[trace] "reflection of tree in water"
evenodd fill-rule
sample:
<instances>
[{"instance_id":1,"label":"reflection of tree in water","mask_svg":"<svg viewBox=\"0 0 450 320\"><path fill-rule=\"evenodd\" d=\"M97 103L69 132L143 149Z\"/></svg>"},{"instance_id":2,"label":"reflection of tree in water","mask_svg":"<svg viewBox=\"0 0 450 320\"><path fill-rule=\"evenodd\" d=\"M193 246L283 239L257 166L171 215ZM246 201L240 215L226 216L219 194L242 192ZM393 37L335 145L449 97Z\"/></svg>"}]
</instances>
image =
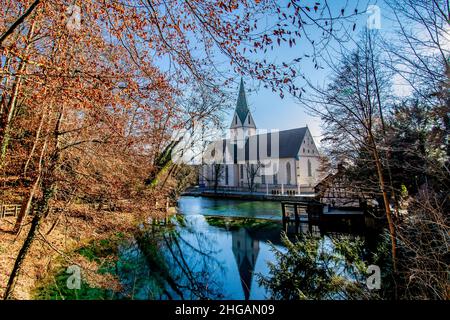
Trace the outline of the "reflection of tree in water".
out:
<instances>
[{"instance_id":1,"label":"reflection of tree in water","mask_svg":"<svg viewBox=\"0 0 450 320\"><path fill-rule=\"evenodd\" d=\"M184 227L182 231L164 226L153 226L150 232L143 231L135 235L135 241L128 247L122 261L121 276L122 282L129 297L141 299L218 299L223 297L221 291L222 285L216 280L221 278L213 271L222 272L221 265L213 256L215 252L212 248L217 247L217 244L197 229L194 233L192 228ZM193 237L194 241L188 241L183 238L186 236Z\"/></svg>"}]
</instances>

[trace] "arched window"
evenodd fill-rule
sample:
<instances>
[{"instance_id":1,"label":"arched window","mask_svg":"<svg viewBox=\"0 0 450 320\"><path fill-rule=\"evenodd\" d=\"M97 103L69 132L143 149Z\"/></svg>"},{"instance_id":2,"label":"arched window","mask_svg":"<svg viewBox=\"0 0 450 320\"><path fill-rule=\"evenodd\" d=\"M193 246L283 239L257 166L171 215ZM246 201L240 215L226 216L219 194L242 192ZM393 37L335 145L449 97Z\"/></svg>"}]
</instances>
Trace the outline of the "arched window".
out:
<instances>
[{"instance_id":1,"label":"arched window","mask_svg":"<svg viewBox=\"0 0 450 320\"><path fill-rule=\"evenodd\" d=\"M273 167L275 172L273 176L273 184L276 185L278 184L278 170L277 165L275 162Z\"/></svg>"},{"instance_id":2,"label":"arched window","mask_svg":"<svg viewBox=\"0 0 450 320\"><path fill-rule=\"evenodd\" d=\"M308 176L311 177L312 175L311 161L308 159L307 163L308 171Z\"/></svg>"},{"instance_id":3,"label":"arched window","mask_svg":"<svg viewBox=\"0 0 450 320\"><path fill-rule=\"evenodd\" d=\"M291 183L291 167L290 162L287 162L286 166L286 170L287 184L290 185Z\"/></svg>"},{"instance_id":4,"label":"arched window","mask_svg":"<svg viewBox=\"0 0 450 320\"><path fill-rule=\"evenodd\" d=\"M250 116L249 114L248 119L248 124L250 124L251 123Z\"/></svg>"},{"instance_id":5,"label":"arched window","mask_svg":"<svg viewBox=\"0 0 450 320\"><path fill-rule=\"evenodd\" d=\"M235 123L237 126L237 116L235 116Z\"/></svg>"}]
</instances>

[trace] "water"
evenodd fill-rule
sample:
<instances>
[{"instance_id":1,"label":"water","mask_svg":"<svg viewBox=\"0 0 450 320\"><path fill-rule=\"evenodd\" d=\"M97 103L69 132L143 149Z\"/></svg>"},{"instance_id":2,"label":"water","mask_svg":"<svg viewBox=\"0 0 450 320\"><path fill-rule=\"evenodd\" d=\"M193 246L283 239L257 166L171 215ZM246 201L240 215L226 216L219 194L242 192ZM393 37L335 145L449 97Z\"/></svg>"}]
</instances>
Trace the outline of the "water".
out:
<instances>
[{"instance_id":1,"label":"water","mask_svg":"<svg viewBox=\"0 0 450 320\"><path fill-rule=\"evenodd\" d=\"M179 212L185 215L201 215L208 216L208 215L241 217L269 219L281 220L280 202L264 201L238 200L228 199L222 199L202 197L181 197L178 203Z\"/></svg>"},{"instance_id":2,"label":"water","mask_svg":"<svg viewBox=\"0 0 450 320\"><path fill-rule=\"evenodd\" d=\"M144 231L134 239L121 245L117 270L124 289L123 296L135 299L264 299L269 298L269 291L258 283L259 275L267 276L269 272L268 262L277 263L269 241L278 250L285 251L279 237L283 229L281 221L281 205L276 202L221 200L198 197L182 197L179 202L179 212L173 226L150 226L151 230ZM337 234L321 231L319 226L307 226L302 229L306 232L315 232L322 240L325 250L333 250L329 240Z\"/></svg>"}]
</instances>

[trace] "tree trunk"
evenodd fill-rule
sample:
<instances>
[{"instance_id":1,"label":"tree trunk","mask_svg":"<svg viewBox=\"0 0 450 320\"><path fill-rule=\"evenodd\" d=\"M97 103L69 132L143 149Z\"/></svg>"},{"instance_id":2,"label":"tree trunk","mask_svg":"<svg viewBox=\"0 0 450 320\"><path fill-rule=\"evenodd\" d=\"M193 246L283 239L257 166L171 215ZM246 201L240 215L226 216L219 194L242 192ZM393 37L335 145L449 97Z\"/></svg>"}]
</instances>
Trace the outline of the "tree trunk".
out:
<instances>
[{"instance_id":1,"label":"tree trunk","mask_svg":"<svg viewBox=\"0 0 450 320\"><path fill-rule=\"evenodd\" d=\"M53 134L54 142L54 151L48 162L48 170L41 170L47 173L42 178L42 182L43 198L39 201L37 211L33 218L30 229L22 247L19 252L9 278L7 286L5 290L4 299L10 299L23 263L30 248L39 229L40 224L44 218L48 215L50 208L49 203L57 191L57 185L55 175L59 165L61 152L60 153L59 136L63 116L64 108L63 105L59 110L55 127Z\"/></svg>"},{"instance_id":2,"label":"tree trunk","mask_svg":"<svg viewBox=\"0 0 450 320\"><path fill-rule=\"evenodd\" d=\"M368 33L369 38L368 42L369 46L370 54L371 72L373 76L375 88L375 91L377 99L377 105L382 127L383 135L383 139L386 140L386 128L381 100L380 90L378 80L374 59L374 54L372 46L372 41L370 35L370 30ZM390 147L386 144L388 148L386 155L386 166L388 173L389 183L391 192L394 199L395 214L397 218L399 215L399 202L396 191L393 184L392 177L391 169L389 164L390 152Z\"/></svg>"},{"instance_id":3,"label":"tree trunk","mask_svg":"<svg viewBox=\"0 0 450 320\"><path fill-rule=\"evenodd\" d=\"M43 144L38 163L37 174L35 180L27 198L25 198L22 204L21 210L17 218L13 231L18 236L21 230L23 221L29 213L33 199L36 193L40 183L42 175L42 166L44 157L47 149L48 137L49 130L47 128L46 136ZM40 126L39 131L41 130L42 124L44 117L43 113ZM33 148L36 146L38 137L37 136Z\"/></svg>"},{"instance_id":4,"label":"tree trunk","mask_svg":"<svg viewBox=\"0 0 450 320\"><path fill-rule=\"evenodd\" d=\"M0 36L0 48L2 47L3 41L7 39L8 36L12 34L17 27L24 22L24 21L35 9L41 1L42 0L35 0L25 12Z\"/></svg>"},{"instance_id":5,"label":"tree trunk","mask_svg":"<svg viewBox=\"0 0 450 320\"><path fill-rule=\"evenodd\" d=\"M6 108L6 103L5 103L7 95L5 90L3 90L2 95L0 99L0 125L3 129L3 113L5 112ZM7 55L5 59L5 65L3 69L4 71L8 70L10 66L11 60L12 59L10 55ZM7 77L6 75L4 80L2 79L3 84L2 85L3 89L8 87L11 76L12 75L8 75Z\"/></svg>"},{"instance_id":6,"label":"tree trunk","mask_svg":"<svg viewBox=\"0 0 450 320\"><path fill-rule=\"evenodd\" d=\"M36 134L32 149L31 150L24 167L23 175L25 179L27 174L29 164L30 164L32 158L35 151L40 138L41 130L42 132L43 124L45 119L47 108L45 107L44 106L43 111L41 117L40 123L37 131ZM50 111L52 109L51 105L50 107Z\"/></svg>"},{"instance_id":7,"label":"tree trunk","mask_svg":"<svg viewBox=\"0 0 450 320\"><path fill-rule=\"evenodd\" d=\"M395 227L393 219L390 208L389 199L385 187L385 182L384 178L382 165L381 160L379 157L378 151L373 136L371 132L369 132L369 136L372 146L373 154L376 166L379 183L380 189L382 193L383 199L388 225L391 241L391 249L394 272L397 270L396 263L396 236Z\"/></svg>"},{"instance_id":8,"label":"tree trunk","mask_svg":"<svg viewBox=\"0 0 450 320\"><path fill-rule=\"evenodd\" d=\"M15 225L13 229L13 233L15 233L17 237L19 235L22 228L23 221L28 215L31 208L32 201L34 197L37 190L37 188L39 184L40 176L38 176L29 192L28 197L25 197L22 203L21 209L17 217Z\"/></svg>"},{"instance_id":9,"label":"tree trunk","mask_svg":"<svg viewBox=\"0 0 450 320\"><path fill-rule=\"evenodd\" d=\"M32 244L39 226L40 222L41 222L42 214L37 214L33 218L29 232L27 237L17 257L12 271L11 272L7 286L5 290L4 296L4 300L10 299L16 283L18 275L20 271L25 258Z\"/></svg>"},{"instance_id":10,"label":"tree trunk","mask_svg":"<svg viewBox=\"0 0 450 320\"><path fill-rule=\"evenodd\" d=\"M3 135L0 150L0 169L3 168L9 142L12 127L12 123L14 115L22 79L22 73L26 70L27 64L22 58L17 71L17 75L12 89L12 93L8 105L7 115L3 130ZM31 40L34 34L35 22L33 22L30 27L27 37L27 42L26 46L24 50L24 56L26 57L28 53L30 46Z\"/></svg>"}]
</instances>

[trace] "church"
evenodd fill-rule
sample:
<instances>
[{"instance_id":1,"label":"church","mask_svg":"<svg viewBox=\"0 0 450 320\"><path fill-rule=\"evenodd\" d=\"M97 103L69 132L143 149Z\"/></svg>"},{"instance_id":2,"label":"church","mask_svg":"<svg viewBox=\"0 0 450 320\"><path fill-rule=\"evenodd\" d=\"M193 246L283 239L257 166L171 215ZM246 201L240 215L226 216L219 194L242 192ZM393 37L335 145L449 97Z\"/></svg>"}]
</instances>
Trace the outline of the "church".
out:
<instances>
[{"instance_id":1,"label":"church","mask_svg":"<svg viewBox=\"0 0 450 320\"><path fill-rule=\"evenodd\" d=\"M257 129L254 119L248 107L243 80L241 79L237 103L230 127L229 137L211 143L203 154L202 164L199 174L199 183L201 187L236 190L240 191L261 192L275 194L295 195L305 191L311 191L320 179L319 167L320 163L320 157L318 149L308 127L303 127L281 131L275 130L263 130Z\"/></svg>"}]
</instances>

